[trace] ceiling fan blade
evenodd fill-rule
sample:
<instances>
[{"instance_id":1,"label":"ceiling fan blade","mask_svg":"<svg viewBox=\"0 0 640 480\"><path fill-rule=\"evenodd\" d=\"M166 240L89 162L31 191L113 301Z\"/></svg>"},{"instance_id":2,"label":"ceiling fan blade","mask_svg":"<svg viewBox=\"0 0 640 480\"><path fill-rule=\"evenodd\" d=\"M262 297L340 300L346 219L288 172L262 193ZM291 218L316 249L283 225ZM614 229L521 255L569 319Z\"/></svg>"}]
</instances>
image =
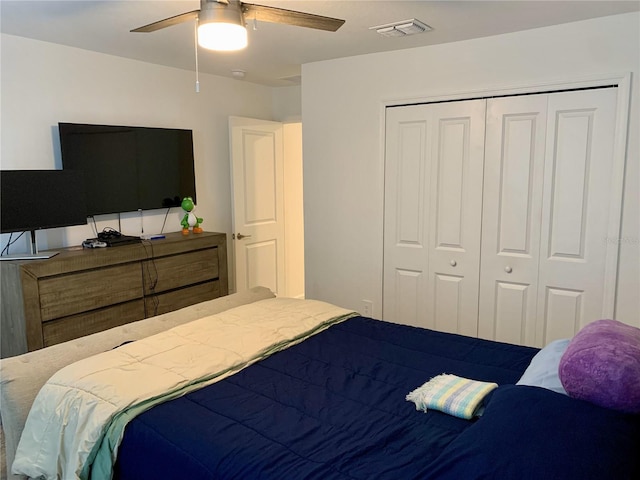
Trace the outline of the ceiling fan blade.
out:
<instances>
[{"instance_id":1,"label":"ceiling fan blade","mask_svg":"<svg viewBox=\"0 0 640 480\"><path fill-rule=\"evenodd\" d=\"M345 20L301 12L278 8L252 4L242 3L242 10L247 21L255 19L259 21L292 25L335 32L345 23Z\"/></svg>"},{"instance_id":2,"label":"ceiling fan blade","mask_svg":"<svg viewBox=\"0 0 640 480\"><path fill-rule=\"evenodd\" d=\"M129 32L140 32L147 33L152 32L168 27L189 21L197 19L199 14L200 10L193 10L195 11L188 12L164 19L132 30Z\"/></svg>"}]
</instances>

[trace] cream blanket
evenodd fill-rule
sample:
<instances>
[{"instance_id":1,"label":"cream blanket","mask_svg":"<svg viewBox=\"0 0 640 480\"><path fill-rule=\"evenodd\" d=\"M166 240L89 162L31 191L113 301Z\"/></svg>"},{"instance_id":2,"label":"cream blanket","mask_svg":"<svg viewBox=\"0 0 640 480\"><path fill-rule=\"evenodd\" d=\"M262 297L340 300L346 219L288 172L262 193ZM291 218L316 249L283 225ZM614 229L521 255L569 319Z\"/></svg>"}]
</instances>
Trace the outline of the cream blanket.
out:
<instances>
[{"instance_id":1,"label":"cream blanket","mask_svg":"<svg viewBox=\"0 0 640 480\"><path fill-rule=\"evenodd\" d=\"M126 422L151 406L220 380L270 355L352 316L353 312L319 301L282 298L274 298L246 305L194 321L72 364L57 372L40 391L29 414L16 454L12 473L47 479L111 478L111 470Z\"/></svg>"}]
</instances>

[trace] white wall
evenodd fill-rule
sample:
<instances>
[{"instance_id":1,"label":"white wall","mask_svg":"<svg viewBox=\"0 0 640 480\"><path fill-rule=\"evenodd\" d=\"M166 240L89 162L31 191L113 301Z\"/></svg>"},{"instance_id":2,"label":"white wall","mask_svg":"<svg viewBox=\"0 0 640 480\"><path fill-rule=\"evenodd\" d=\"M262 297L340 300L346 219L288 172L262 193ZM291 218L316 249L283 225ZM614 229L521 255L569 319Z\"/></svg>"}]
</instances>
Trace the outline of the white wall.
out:
<instances>
[{"instance_id":1,"label":"white wall","mask_svg":"<svg viewBox=\"0 0 640 480\"><path fill-rule=\"evenodd\" d=\"M2 169L44 169L61 168L57 122L70 122L135 125L193 129L194 149L198 200L197 214L204 218L203 229L231 234L230 169L228 131L228 116L233 115L275 120L300 116L299 87L272 88L212 75L200 74L200 93L195 93L195 73L4 34L1 38L1 149L0 164ZM96 235L88 225L37 232L40 249L78 245L85 239ZM165 211L144 211L144 228L146 233L158 233L162 227ZM140 234L139 214L122 215L121 228L124 234ZM172 209L164 232L179 231L182 209ZM118 228L117 215L97 216L98 231L107 226ZM28 252L28 242L21 239L10 251L14 253ZM6 243L8 235L2 235L2 248ZM25 192L25 194L46 194L46 192Z\"/></svg>"},{"instance_id":2,"label":"white wall","mask_svg":"<svg viewBox=\"0 0 640 480\"><path fill-rule=\"evenodd\" d=\"M289 87L279 87L273 89L273 110L274 118L281 122L287 122L289 123L300 122L302 117L301 112L301 86L293 86Z\"/></svg>"},{"instance_id":3,"label":"white wall","mask_svg":"<svg viewBox=\"0 0 640 480\"><path fill-rule=\"evenodd\" d=\"M304 277L304 234L303 211L303 186L302 123L285 123L283 127L284 161L284 202L285 232L285 261L286 295L295 298L305 298Z\"/></svg>"},{"instance_id":4,"label":"white wall","mask_svg":"<svg viewBox=\"0 0 640 480\"><path fill-rule=\"evenodd\" d=\"M630 117L621 238L602 240L620 242L620 257L617 318L640 325L640 150L639 142L640 120L640 14L633 13L456 43L341 59L304 65L302 90L305 216L305 275L306 297L325 300L362 311L362 299L373 300L373 316L380 318L382 311L384 140L384 105L400 101L459 95L475 96L478 92L577 80L587 77L632 72Z\"/></svg>"}]
</instances>

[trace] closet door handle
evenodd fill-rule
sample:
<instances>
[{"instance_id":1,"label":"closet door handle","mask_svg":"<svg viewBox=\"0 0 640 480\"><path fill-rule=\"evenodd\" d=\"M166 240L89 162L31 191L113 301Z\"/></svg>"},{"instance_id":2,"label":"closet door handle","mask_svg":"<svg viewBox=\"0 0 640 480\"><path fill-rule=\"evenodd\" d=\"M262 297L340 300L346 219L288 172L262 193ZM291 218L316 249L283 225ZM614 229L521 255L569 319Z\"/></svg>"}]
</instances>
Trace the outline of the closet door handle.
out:
<instances>
[{"instance_id":1,"label":"closet door handle","mask_svg":"<svg viewBox=\"0 0 640 480\"><path fill-rule=\"evenodd\" d=\"M504 270L505 270L506 273L510 274L512 272L512 268L510 266L506 266Z\"/></svg>"}]
</instances>

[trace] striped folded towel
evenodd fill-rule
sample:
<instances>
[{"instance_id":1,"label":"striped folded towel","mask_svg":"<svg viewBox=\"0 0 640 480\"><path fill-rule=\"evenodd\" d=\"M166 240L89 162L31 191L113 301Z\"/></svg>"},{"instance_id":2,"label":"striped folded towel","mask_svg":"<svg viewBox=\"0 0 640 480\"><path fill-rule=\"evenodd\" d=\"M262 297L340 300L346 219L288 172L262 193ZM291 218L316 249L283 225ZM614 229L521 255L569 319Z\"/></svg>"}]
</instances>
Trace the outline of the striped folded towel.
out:
<instances>
[{"instance_id":1,"label":"striped folded towel","mask_svg":"<svg viewBox=\"0 0 640 480\"><path fill-rule=\"evenodd\" d=\"M464 419L471 419L477 414L483 400L487 394L498 386L496 383L483 382L459 377L455 375L443 374L433 378L407 395L406 400L414 402L417 409L425 412L429 409L437 410Z\"/></svg>"}]
</instances>

